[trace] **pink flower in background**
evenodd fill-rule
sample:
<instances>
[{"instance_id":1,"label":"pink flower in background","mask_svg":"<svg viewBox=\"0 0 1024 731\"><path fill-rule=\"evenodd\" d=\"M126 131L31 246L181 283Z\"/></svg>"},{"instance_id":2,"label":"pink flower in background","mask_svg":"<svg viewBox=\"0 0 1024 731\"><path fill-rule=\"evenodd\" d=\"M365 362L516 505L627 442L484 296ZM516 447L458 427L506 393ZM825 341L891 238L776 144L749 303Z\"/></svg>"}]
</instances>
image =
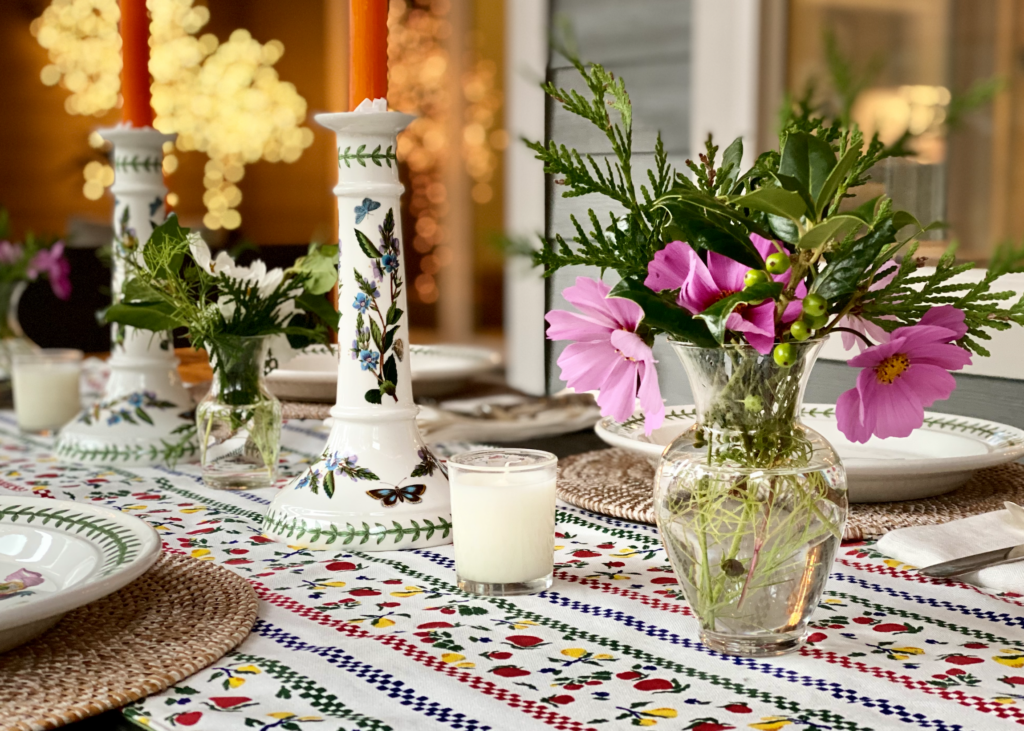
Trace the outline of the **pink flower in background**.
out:
<instances>
[{"instance_id":1,"label":"pink flower in background","mask_svg":"<svg viewBox=\"0 0 1024 731\"><path fill-rule=\"evenodd\" d=\"M0 581L0 600L16 596L26 589L43 583L44 580L41 574L27 569L20 569L8 575L4 580Z\"/></svg>"},{"instance_id":2,"label":"pink flower in background","mask_svg":"<svg viewBox=\"0 0 1024 731\"><path fill-rule=\"evenodd\" d=\"M34 280L41 274L45 274L49 280L53 292L59 299L66 300L71 296L71 285L69 276L70 270L69 261L63 256L64 246L63 242L58 241L52 247L38 251L29 263L27 272L30 279Z\"/></svg>"},{"instance_id":3,"label":"pink flower in background","mask_svg":"<svg viewBox=\"0 0 1024 731\"><path fill-rule=\"evenodd\" d=\"M0 264L12 265L18 263L23 255L23 247L19 244L13 244L6 240L0 242Z\"/></svg>"},{"instance_id":4,"label":"pink flower in background","mask_svg":"<svg viewBox=\"0 0 1024 731\"><path fill-rule=\"evenodd\" d=\"M642 308L630 300L607 297L610 287L603 282L584 277L577 277L576 284L563 290L563 297L583 313L555 310L545 315L549 325L547 333L548 339L576 341L567 346L558 359L562 379L577 391L600 390L597 400L603 414L622 422L632 416L638 396L645 420L645 433L649 434L661 425L664 418L664 405L662 401L652 349L635 333L643 314Z\"/></svg>"},{"instance_id":5,"label":"pink flower in background","mask_svg":"<svg viewBox=\"0 0 1024 731\"><path fill-rule=\"evenodd\" d=\"M839 429L852 441L864 443L874 435L883 438L908 436L923 423L923 410L938 400L948 398L956 386L955 379L948 371L961 369L971 363L971 353L953 343L967 332L963 312L951 306L931 308L917 325L899 328L892 333L889 341L866 349L849 361L849 365L863 369L858 376L856 387L842 394L837 401L837 417Z\"/></svg>"},{"instance_id":6,"label":"pink flower in background","mask_svg":"<svg viewBox=\"0 0 1024 731\"><path fill-rule=\"evenodd\" d=\"M855 315L847 315L838 322L837 326L851 329L862 334L878 343L887 343L890 339L890 334L880 326L873 322ZM851 350L856 344L862 352L868 347L864 340L849 332L841 332L842 343L845 350ZM888 285L896 275L898 267L893 266L886 275L870 286L869 291L876 291L882 289ZM895 320L893 316L885 316L880 319Z\"/></svg>"},{"instance_id":7,"label":"pink flower in background","mask_svg":"<svg viewBox=\"0 0 1024 731\"><path fill-rule=\"evenodd\" d=\"M690 244L675 240L658 252L649 266L645 285L656 292L679 289L678 304L694 314L699 314L718 301L744 288L744 279L749 267L717 253L708 251L706 265ZM772 350L776 339L775 302L770 300L757 305L739 305L726 321L726 327L733 332L742 333L748 343L761 353L766 354ZM801 300L806 294L806 287L802 281L795 290L795 300L787 305L782 320L785 324L796 320L801 313ZM752 233L751 241L763 258L778 250L772 242ZM773 277L775 281L788 284L791 272Z\"/></svg>"}]
</instances>

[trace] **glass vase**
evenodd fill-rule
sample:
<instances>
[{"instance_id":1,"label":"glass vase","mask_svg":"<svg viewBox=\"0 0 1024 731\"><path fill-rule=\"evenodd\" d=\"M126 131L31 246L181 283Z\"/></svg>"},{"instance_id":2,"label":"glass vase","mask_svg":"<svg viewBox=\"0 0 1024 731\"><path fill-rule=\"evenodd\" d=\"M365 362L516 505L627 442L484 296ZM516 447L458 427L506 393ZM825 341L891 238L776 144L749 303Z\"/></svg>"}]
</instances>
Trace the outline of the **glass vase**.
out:
<instances>
[{"instance_id":1,"label":"glass vase","mask_svg":"<svg viewBox=\"0 0 1024 731\"><path fill-rule=\"evenodd\" d=\"M656 520L669 558L685 596L700 623L702 642L712 649L736 656L772 656L798 649L810 615L816 607L842 535L848 506L845 471L834 448L819 434L800 422L800 409L806 383L823 340L795 344L795 360L788 368L778 365L771 354L763 355L745 344L709 349L673 342L691 384L697 416L695 424L666 448L657 470L654 500Z\"/></svg>"},{"instance_id":2,"label":"glass vase","mask_svg":"<svg viewBox=\"0 0 1024 731\"><path fill-rule=\"evenodd\" d=\"M9 382L11 377L11 362L14 355L29 353L38 350L38 346L25 335L21 327L18 315L18 309L21 298L27 286L28 282L20 281L0 281L0 381Z\"/></svg>"},{"instance_id":3,"label":"glass vase","mask_svg":"<svg viewBox=\"0 0 1024 731\"><path fill-rule=\"evenodd\" d=\"M202 476L206 485L216 489L247 489L271 486L275 482L283 413L279 400L267 389L264 378L265 337L222 336L209 350L213 376L210 390L197 407L196 416L201 455Z\"/></svg>"}]
</instances>

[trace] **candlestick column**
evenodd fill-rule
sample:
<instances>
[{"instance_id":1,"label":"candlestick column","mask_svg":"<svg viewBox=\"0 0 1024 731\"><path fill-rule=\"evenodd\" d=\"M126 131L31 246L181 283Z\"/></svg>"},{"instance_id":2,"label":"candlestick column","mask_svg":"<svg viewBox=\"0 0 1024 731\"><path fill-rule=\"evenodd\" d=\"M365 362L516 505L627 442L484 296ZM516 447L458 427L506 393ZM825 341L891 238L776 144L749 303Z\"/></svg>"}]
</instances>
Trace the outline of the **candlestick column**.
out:
<instances>
[{"instance_id":1,"label":"candlestick column","mask_svg":"<svg viewBox=\"0 0 1024 731\"><path fill-rule=\"evenodd\" d=\"M171 462L194 455L197 451L192 401L178 374L171 333L142 330L114 325L111 334L111 374L101 400L78 414L58 435L57 453L63 460L83 463L151 465ZM153 229L165 220L164 198L167 192L162 177L162 145L175 138L150 128L118 127L101 131L102 136L113 144L115 182L111 189L115 196L112 289L114 301L119 301L126 274L126 257L137 255L149 239Z\"/></svg>"},{"instance_id":2,"label":"candlestick column","mask_svg":"<svg viewBox=\"0 0 1024 731\"><path fill-rule=\"evenodd\" d=\"M401 186L395 154L397 134L414 118L397 112L356 112L318 115L316 121L338 133L339 182L334 190L339 204L339 349L337 400L331 411L333 426L320 459L278 493L264 518L264 534L291 545L318 548L357 546L361 551L428 547L451 542L451 508L446 470L427 448L415 422L417 407L413 404L408 342L408 322L400 209Z\"/></svg>"}]
</instances>

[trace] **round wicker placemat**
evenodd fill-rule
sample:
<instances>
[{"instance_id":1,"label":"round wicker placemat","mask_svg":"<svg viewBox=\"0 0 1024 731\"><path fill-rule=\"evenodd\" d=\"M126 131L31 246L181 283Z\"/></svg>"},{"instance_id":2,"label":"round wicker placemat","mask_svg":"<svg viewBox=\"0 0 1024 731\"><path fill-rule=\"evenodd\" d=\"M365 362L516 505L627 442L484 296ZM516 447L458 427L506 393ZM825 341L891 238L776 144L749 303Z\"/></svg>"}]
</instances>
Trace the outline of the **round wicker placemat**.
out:
<instances>
[{"instance_id":1,"label":"round wicker placemat","mask_svg":"<svg viewBox=\"0 0 1024 731\"><path fill-rule=\"evenodd\" d=\"M330 410L334 404L328 403L302 402L298 401L282 401L282 415L284 419L309 419L324 420L330 417Z\"/></svg>"},{"instance_id":2,"label":"round wicker placemat","mask_svg":"<svg viewBox=\"0 0 1024 731\"><path fill-rule=\"evenodd\" d=\"M937 524L1003 508L1004 501L1024 502L1024 464L1009 464L980 471L963 487L941 496L911 501L851 505L843 540L858 540L878 537L892 530L915 525ZM560 459L557 489L558 497L568 503L598 513L632 521L654 524L652 501L653 469L647 460L623 449L601 449Z\"/></svg>"},{"instance_id":3,"label":"round wicker placemat","mask_svg":"<svg viewBox=\"0 0 1024 731\"><path fill-rule=\"evenodd\" d=\"M257 615L257 597L247 581L229 570L185 556L164 554L153 568L120 591L71 612L43 636L0 656L0 730L15 731L50 729L110 710L161 690L215 662L248 635Z\"/></svg>"}]
</instances>

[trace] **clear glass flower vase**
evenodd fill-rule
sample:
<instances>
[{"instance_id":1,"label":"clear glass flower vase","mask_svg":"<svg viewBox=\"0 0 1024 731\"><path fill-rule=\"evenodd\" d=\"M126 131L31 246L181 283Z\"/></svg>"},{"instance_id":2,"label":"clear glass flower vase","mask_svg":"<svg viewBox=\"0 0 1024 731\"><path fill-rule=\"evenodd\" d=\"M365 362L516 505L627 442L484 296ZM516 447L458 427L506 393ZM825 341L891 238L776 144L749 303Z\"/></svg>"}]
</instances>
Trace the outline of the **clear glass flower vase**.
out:
<instances>
[{"instance_id":1,"label":"clear glass flower vase","mask_svg":"<svg viewBox=\"0 0 1024 731\"><path fill-rule=\"evenodd\" d=\"M0 281L0 382L8 382L8 389L11 376L11 361L14 355L29 353L38 349L34 342L27 337L22 330L18 316L18 309L21 297L27 287L27 281Z\"/></svg>"},{"instance_id":2,"label":"clear glass flower vase","mask_svg":"<svg viewBox=\"0 0 1024 731\"><path fill-rule=\"evenodd\" d=\"M228 337L220 338L210 350L213 378L209 392L197 407L196 416L204 484L212 488L237 490L272 486L275 480L280 446L282 414L280 401L267 389L264 378L265 339L261 337Z\"/></svg>"},{"instance_id":3,"label":"clear glass flower vase","mask_svg":"<svg viewBox=\"0 0 1024 731\"><path fill-rule=\"evenodd\" d=\"M701 640L710 648L728 654L746 656L777 655L797 649L822 592L843 531L848 506L845 471L836 452L821 435L799 422L803 393L822 341L795 344L796 360L787 368L744 344L708 350L679 342L673 345L688 375L697 411L697 422L666 448L657 470L654 500L655 515L665 548L684 594L701 625Z\"/></svg>"}]
</instances>

